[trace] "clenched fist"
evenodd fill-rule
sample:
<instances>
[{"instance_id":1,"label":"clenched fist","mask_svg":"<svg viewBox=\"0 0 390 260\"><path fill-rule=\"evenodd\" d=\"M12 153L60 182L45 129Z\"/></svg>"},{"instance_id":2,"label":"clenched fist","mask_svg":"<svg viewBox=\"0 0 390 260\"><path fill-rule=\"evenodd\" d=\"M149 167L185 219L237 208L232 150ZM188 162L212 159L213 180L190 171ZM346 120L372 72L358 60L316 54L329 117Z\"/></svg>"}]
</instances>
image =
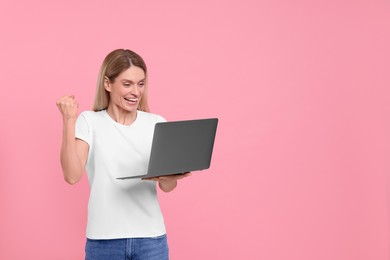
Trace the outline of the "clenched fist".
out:
<instances>
[{"instance_id":1,"label":"clenched fist","mask_svg":"<svg viewBox=\"0 0 390 260\"><path fill-rule=\"evenodd\" d=\"M75 96L73 95L66 95L57 100L56 104L60 111L64 120L71 119L76 119L77 117L78 105L75 99Z\"/></svg>"}]
</instances>

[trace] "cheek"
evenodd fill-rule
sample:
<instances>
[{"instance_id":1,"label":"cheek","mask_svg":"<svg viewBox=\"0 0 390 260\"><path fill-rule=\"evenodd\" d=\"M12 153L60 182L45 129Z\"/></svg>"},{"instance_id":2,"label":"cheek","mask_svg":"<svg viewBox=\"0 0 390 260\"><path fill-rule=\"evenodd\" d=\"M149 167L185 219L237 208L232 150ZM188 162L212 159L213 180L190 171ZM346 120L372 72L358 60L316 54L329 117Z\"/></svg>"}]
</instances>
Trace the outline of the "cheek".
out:
<instances>
[{"instance_id":1,"label":"cheek","mask_svg":"<svg viewBox=\"0 0 390 260\"><path fill-rule=\"evenodd\" d=\"M143 96L146 90L146 88L142 88L141 90L140 88L140 92L141 96Z\"/></svg>"},{"instance_id":2,"label":"cheek","mask_svg":"<svg viewBox=\"0 0 390 260\"><path fill-rule=\"evenodd\" d=\"M122 100L121 100L123 95L124 94L120 92L122 91L115 90L111 92L110 91L110 96L112 100L116 100L116 102L122 102Z\"/></svg>"},{"instance_id":3,"label":"cheek","mask_svg":"<svg viewBox=\"0 0 390 260\"><path fill-rule=\"evenodd\" d=\"M115 94L113 95L120 97L118 96L123 96L126 92L127 91L123 88L118 88L120 87L116 88L113 94Z\"/></svg>"}]
</instances>

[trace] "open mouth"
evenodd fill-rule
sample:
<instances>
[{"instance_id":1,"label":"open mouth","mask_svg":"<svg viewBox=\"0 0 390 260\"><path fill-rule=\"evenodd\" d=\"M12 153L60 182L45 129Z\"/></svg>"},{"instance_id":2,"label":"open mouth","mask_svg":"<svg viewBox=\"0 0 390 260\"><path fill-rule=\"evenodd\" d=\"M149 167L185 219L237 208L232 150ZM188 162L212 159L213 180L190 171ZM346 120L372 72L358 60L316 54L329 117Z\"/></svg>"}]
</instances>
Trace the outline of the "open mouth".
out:
<instances>
[{"instance_id":1,"label":"open mouth","mask_svg":"<svg viewBox=\"0 0 390 260\"><path fill-rule=\"evenodd\" d=\"M129 102L136 103L138 100L138 98L124 98L125 100Z\"/></svg>"}]
</instances>

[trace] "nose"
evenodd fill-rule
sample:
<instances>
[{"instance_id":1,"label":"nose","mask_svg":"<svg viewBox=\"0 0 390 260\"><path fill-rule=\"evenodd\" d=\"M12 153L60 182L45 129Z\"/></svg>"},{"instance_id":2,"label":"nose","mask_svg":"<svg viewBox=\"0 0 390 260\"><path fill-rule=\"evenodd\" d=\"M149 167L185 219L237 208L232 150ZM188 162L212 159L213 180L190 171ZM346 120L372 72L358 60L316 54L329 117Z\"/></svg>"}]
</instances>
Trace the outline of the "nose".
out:
<instances>
[{"instance_id":1,"label":"nose","mask_svg":"<svg viewBox=\"0 0 390 260\"><path fill-rule=\"evenodd\" d=\"M133 85L133 86L130 90L130 92L132 95L139 96L139 90L137 85Z\"/></svg>"}]
</instances>

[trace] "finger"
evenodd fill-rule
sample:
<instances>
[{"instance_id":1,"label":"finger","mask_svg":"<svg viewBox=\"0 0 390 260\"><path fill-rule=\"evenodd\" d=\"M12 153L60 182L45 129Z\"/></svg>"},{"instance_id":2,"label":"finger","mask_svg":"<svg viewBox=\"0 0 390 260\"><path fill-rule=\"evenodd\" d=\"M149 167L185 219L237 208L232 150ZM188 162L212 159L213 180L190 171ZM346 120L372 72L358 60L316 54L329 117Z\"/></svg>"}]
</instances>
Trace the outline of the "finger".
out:
<instances>
[{"instance_id":1,"label":"finger","mask_svg":"<svg viewBox=\"0 0 390 260\"><path fill-rule=\"evenodd\" d=\"M74 95L66 95L62 96L59 100L63 100L71 98L74 98L76 96Z\"/></svg>"},{"instance_id":2,"label":"finger","mask_svg":"<svg viewBox=\"0 0 390 260\"><path fill-rule=\"evenodd\" d=\"M63 101L75 100L75 95L65 95L63 96L57 100L57 103L59 103Z\"/></svg>"},{"instance_id":3,"label":"finger","mask_svg":"<svg viewBox=\"0 0 390 260\"><path fill-rule=\"evenodd\" d=\"M151 181L157 181L158 178L142 178L142 180Z\"/></svg>"},{"instance_id":4,"label":"finger","mask_svg":"<svg viewBox=\"0 0 390 260\"><path fill-rule=\"evenodd\" d=\"M188 173L184 173L176 176L179 176L177 177L181 179L187 177L188 177L192 175L190 172L186 172Z\"/></svg>"},{"instance_id":5,"label":"finger","mask_svg":"<svg viewBox=\"0 0 390 260\"><path fill-rule=\"evenodd\" d=\"M164 176L159 177L159 180L178 180L182 179L191 175L190 173L187 173L185 174L170 175Z\"/></svg>"},{"instance_id":6,"label":"finger","mask_svg":"<svg viewBox=\"0 0 390 260\"><path fill-rule=\"evenodd\" d=\"M76 102L72 101L61 101L58 106L59 106L59 107L61 110L66 109L64 110L78 108L78 104Z\"/></svg>"},{"instance_id":7,"label":"finger","mask_svg":"<svg viewBox=\"0 0 390 260\"><path fill-rule=\"evenodd\" d=\"M184 178L188 176L185 175L179 175L181 176L177 176L176 179L177 180L183 179Z\"/></svg>"},{"instance_id":8,"label":"finger","mask_svg":"<svg viewBox=\"0 0 390 260\"><path fill-rule=\"evenodd\" d=\"M74 98L70 97L64 97L66 98L60 99L57 103L57 105L62 106L71 106L75 105L79 106L78 105Z\"/></svg>"},{"instance_id":9,"label":"finger","mask_svg":"<svg viewBox=\"0 0 390 260\"><path fill-rule=\"evenodd\" d=\"M59 98L56 102L57 106L61 104L60 103L68 96L63 96Z\"/></svg>"},{"instance_id":10,"label":"finger","mask_svg":"<svg viewBox=\"0 0 390 260\"><path fill-rule=\"evenodd\" d=\"M64 101L70 102L74 102L75 100L75 96L73 95L71 96L66 96L68 97L64 98Z\"/></svg>"}]
</instances>

